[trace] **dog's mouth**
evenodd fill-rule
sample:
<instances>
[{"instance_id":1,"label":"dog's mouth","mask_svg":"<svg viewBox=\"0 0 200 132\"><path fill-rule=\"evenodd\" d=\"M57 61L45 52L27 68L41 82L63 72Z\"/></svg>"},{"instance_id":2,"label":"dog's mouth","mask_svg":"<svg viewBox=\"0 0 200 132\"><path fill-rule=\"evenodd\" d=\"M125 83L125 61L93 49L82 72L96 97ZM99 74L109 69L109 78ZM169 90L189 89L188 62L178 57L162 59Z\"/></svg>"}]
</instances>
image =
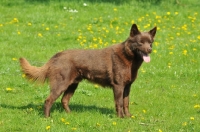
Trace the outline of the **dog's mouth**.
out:
<instances>
[{"instance_id":1,"label":"dog's mouth","mask_svg":"<svg viewBox=\"0 0 200 132\"><path fill-rule=\"evenodd\" d=\"M145 61L143 62L149 63L150 62L150 58L149 54L145 53L138 49L137 48L137 52L140 54L141 58Z\"/></svg>"}]
</instances>

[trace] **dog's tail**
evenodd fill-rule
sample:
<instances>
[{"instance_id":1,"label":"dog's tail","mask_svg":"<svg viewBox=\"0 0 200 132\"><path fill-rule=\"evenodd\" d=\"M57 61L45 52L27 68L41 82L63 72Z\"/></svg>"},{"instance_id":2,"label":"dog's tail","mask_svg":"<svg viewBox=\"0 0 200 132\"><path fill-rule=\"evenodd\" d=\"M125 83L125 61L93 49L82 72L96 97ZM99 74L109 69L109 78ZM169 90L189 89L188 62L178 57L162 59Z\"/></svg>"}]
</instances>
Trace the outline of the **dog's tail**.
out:
<instances>
[{"instance_id":1,"label":"dog's tail","mask_svg":"<svg viewBox=\"0 0 200 132\"><path fill-rule=\"evenodd\" d=\"M35 81L34 82L36 81L42 83L44 83L47 77L47 75L48 65L46 64L41 67L39 67L31 66L29 62L24 58L21 58L19 59L22 70L22 71L25 75L25 77L31 81Z\"/></svg>"}]
</instances>

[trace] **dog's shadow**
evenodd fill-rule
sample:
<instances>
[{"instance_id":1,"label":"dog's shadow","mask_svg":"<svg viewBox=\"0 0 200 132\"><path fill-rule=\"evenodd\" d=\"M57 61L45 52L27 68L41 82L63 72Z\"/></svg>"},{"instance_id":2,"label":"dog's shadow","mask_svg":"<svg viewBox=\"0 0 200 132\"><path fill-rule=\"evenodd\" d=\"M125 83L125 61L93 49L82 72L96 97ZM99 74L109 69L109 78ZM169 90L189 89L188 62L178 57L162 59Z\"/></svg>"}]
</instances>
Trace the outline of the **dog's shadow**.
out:
<instances>
[{"instance_id":1,"label":"dog's shadow","mask_svg":"<svg viewBox=\"0 0 200 132\"><path fill-rule=\"evenodd\" d=\"M114 114L115 116L114 110L110 108L106 108L98 107L94 105L90 105L76 104L70 104L69 107L70 107L72 114L73 112L82 113L86 111L91 111L91 113L95 111L100 113L104 115L113 117ZM19 109L27 112L27 113L31 111L31 110L35 110L40 115L38 116L44 117L44 111L43 113L44 106L45 105L41 104L30 103L24 106L16 106L4 104L0 104L0 107L8 109ZM51 109L51 113L54 113L52 112L57 111L61 113L64 112L64 108L62 107L61 103L57 102L55 102L52 107Z\"/></svg>"}]
</instances>

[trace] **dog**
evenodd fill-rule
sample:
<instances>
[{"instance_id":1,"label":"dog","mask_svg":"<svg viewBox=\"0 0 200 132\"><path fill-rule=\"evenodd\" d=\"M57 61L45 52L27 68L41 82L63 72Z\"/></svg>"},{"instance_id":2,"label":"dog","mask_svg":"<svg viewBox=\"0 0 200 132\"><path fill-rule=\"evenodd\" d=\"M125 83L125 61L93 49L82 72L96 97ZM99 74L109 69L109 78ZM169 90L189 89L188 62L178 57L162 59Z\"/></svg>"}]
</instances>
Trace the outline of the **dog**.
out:
<instances>
[{"instance_id":1,"label":"dog","mask_svg":"<svg viewBox=\"0 0 200 132\"><path fill-rule=\"evenodd\" d=\"M24 58L19 59L22 71L26 76L26 78L35 81L44 82L48 79L50 87L50 94L45 101L44 106L44 111L45 117L50 117L50 110L55 100L62 94L63 94L61 101L64 108L66 112L70 112L69 103L70 99L73 95L78 85L81 80L86 79L90 81L98 84L104 87L111 87L113 91L114 95L114 99L116 112L118 117L129 117L132 115L129 111L129 96L131 85L135 80L137 76L138 70L143 62L150 62L150 57L149 55L152 51L152 43L153 43L157 28L156 26L148 32L140 32L136 24L133 24L130 31L130 36L123 42L119 44L115 44L106 48L102 49L80 49L68 50L60 52L54 55L47 63L40 67L31 66L28 61Z\"/></svg>"}]
</instances>

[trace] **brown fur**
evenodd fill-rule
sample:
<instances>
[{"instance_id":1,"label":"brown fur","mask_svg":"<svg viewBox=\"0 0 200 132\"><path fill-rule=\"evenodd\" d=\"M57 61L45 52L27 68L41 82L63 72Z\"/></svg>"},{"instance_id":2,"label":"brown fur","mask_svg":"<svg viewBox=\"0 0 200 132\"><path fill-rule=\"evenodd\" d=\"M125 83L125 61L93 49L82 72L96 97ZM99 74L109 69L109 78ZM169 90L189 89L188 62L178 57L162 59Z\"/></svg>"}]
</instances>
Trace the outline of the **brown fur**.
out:
<instances>
[{"instance_id":1,"label":"brown fur","mask_svg":"<svg viewBox=\"0 0 200 132\"><path fill-rule=\"evenodd\" d=\"M20 63L23 71L27 78L36 81L44 82L48 78L51 88L49 97L45 100L44 112L46 117L50 117L50 110L53 103L63 92L62 104L66 112L70 112L70 109L68 105L70 99L74 93L79 83L82 79L86 79L95 83L97 83L103 86L108 86L113 89L116 111L118 117L131 116L129 109L129 96L131 84L133 83L137 76L137 72L143 61L142 56L148 56L149 53L151 53L153 40L156 33L156 27L148 32L140 32L138 29L136 24L133 24L130 32L130 36L122 43L113 45L109 47L103 49L89 50L68 50L58 53L51 58L44 66L40 67L31 66L28 61L24 58L20 58Z\"/></svg>"}]
</instances>

